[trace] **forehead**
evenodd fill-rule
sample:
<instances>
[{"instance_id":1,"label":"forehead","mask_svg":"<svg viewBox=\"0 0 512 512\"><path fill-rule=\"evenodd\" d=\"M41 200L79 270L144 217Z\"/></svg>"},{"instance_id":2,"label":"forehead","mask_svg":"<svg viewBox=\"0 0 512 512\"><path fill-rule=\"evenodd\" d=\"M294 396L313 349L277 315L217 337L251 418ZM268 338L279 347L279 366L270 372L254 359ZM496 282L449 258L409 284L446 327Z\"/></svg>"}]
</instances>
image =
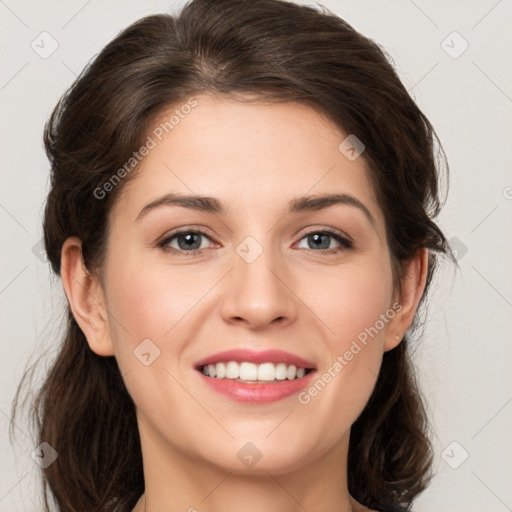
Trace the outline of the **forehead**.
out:
<instances>
[{"instance_id":1,"label":"forehead","mask_svg":"<svg viewBox=\"0 0 512 512\"><path fill-rule=\"evenodd\" d=\"M149 202L167 192L217 197L233 211L238 211L242 208L258 208L260 213L273 208L283 208L293 199L303 196L330 193L346 193L355 196L364 203L378 221L383 222L369 178L369 171L363 158L349 159L339 148L348 135L339 127L310 107L299 103L281 103L243 102L224 97L220 98L209 95L195 95L195 107L185 109L182 105L193 104L187 101L161 112L155 119L146 139L150 147L119 201L123 207L123 211L132 210L135 215Z\"/></svg>"}]
</instances>

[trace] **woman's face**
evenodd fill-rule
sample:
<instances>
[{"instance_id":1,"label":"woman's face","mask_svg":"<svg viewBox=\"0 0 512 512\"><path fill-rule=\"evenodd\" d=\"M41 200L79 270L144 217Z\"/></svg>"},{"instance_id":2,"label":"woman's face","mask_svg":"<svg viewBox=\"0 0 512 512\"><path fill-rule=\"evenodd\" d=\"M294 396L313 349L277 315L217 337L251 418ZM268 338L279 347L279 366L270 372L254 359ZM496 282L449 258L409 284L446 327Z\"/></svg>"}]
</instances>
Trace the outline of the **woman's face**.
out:
<instances>
[{"instance_id":1,"label":"woman's face","mask_svg":"<svg viewBox=\"0 0 512 512\"><path fill-rule=\"evenodd\" d=\"M104 295L109 316L108 341L136 407L144 455L182 461L184 465L210 464L228 471L283 473L317 461L338 463L347 446L349 430L369 398L376 381L384 351L396 345L396 323L400 307L393 292L391 267L383 215L373 194L365 162L341 142L348 136L307 106L292 103L272 105L252 104L198 95L196 105L171 128L150 133L153 141L134 179L128 183L111 213L111 227L103 275ZM236 349L256 352L279 350L289 354L263 355L261 362L287 363L301 357L313 371L298 381L288 380L289 365L276 368L286 372L286 379L263 385L216 378L217 386L196 366L211 355L217 363L259 361L248 355L214 356L220 352ZM243 364L246 381L273 369L268 365ZM314 202L314 198L337 194L342 201ZM180 204L171 198L181 195L191 198ZM174 110L162 114L162 122L168 121Z\"/></svg>"}]
</instances>

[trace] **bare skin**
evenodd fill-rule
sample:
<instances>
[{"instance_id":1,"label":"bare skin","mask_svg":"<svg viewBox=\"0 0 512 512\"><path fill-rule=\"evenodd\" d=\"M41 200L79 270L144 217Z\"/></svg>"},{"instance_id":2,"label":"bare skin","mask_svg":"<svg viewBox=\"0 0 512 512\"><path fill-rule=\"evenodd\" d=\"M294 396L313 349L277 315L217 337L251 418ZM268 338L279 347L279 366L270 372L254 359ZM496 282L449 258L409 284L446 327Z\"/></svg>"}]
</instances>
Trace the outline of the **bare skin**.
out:
<instances>
[{"instance_id":1,"label":"bare skin","mask_svg":"<svg viewBox=\"0 0 512 512\"><path fill-rule=\"evenodd\" d=\"M353 512L379 512L377 511L366 507L358 502L351 496L349 498L350 504L352 508L347 510L351 510ZM145 497L143 494L139 500L132 512L147 512L147 509L145 507Z\"/></svg>"},{"instance_id":2,"label":"bare skin","mask_svg":"<svg viewBox=\"0 0 512 512\"><path fill-rule=\"evenodd\" d=\"M250 104L198 94L198 105L148 153L112 211L107 253L100 279L83 268L80 239L68 238L62 250L62 282L74 314L92 350L102 356L115 355L128 390L135 403L143 455L146 492L132 512L196 511L201 512L297 512L302 510L356 512L369 510L350 496L347 486L347 458L350 430L373 390L384 352L395 348L412 321L425 285L428 251L418 251L401 283L401 292L394 288L383 214L371 188L367 166L362 158L351 161L337 148L347 135L315 111L300 104ZM349 350L357 336L391 310L384 324L309 403L300 403L296 395L266 404L241 404L210 389L194 366L196 360L231 348L282 349L314 362L319 377ZM168 193L216 197L228 208L224 214L201 211L174 205L163 205L139 215L145 205ZM289 200L335 193L352 195L366 207L373 221L361 209L349 204L336 204L319 210L285 213ZM311 241L310 233L323 233L327 228L353 240L349 249L331 235L323 236L328 248L319 250ZM198 253L191 256L177 238L168 238L178 227L196 235ZM147 367L133 353L146 338L161 352ZM249 264L236 250L247 237L252 237L263 251ZM256 446L262 458L249 468L236 455L249 442ZM166 247L157 245L167 239Z\"/></svg>"}]
</instances>

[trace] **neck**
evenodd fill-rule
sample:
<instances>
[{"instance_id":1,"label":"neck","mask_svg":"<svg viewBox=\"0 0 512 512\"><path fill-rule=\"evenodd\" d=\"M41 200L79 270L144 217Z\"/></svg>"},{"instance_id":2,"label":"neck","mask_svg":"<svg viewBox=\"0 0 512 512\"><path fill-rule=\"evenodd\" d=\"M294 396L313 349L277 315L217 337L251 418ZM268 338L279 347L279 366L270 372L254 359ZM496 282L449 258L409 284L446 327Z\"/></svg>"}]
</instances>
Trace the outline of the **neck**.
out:
<instances>
[{"instance_id":1,"label":"neck","mask_svg":"<svg viewBox=\"0 0 512 512\"><path fill-rule=\"evenodd\" d=\"M162 440L141 434L144 459L145 492L132 512L169 512L169 503L176 510L192 512L221 512L236 510L247 512L257 512L264 510L271 512L301 512L308 509L317 512L358 512L366 509L350 497L347 487L346 466L349 434L345 436L338 445L316 460L306 461L285 469L269 459L266 465L263 457L248 473L238 461L230 467L220 467L176 448L161 445Z\"/></svg>"},{"instance_id":2,"label":"neck","mask_svg":"<svg viewBox=\"0 0 512 512\"><path fill-rule=\"evenodd\" d=\"M349 511L352 512L378 512L378 511L367 509L369 508L365 507L360 503L350 496L349 498L350 506ZM149 512L147 506L145 496L146 495L142 495L132 512ZM188 512L194 512L196 509L189 509Z\"/></svg>"}]
</instances>

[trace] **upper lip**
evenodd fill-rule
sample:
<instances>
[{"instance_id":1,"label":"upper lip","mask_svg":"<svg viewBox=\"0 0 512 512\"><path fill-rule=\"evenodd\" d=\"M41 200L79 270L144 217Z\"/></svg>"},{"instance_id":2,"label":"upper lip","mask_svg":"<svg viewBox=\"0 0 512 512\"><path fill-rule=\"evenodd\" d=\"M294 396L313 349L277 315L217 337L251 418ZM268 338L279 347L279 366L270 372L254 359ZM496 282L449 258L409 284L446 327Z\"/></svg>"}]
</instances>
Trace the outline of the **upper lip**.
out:
<instances>
[{"instance_id":1,"label":"upper lip","mask_svg":"<svg viewBox=\"0 0 512 512\"><path fill-rule=\"evenodd\" d=\"M233 349L213 354L196 362L195 367L199 368L206 365L232 361L243 362L251 362L256 364L260 364L268 362L277 363L284 363L288 365L294 365L298 368L316 369L315 364L296 355L285 351L274 349L275 350L256 351L248 349Z\"/></svg>"}]
</instances>

